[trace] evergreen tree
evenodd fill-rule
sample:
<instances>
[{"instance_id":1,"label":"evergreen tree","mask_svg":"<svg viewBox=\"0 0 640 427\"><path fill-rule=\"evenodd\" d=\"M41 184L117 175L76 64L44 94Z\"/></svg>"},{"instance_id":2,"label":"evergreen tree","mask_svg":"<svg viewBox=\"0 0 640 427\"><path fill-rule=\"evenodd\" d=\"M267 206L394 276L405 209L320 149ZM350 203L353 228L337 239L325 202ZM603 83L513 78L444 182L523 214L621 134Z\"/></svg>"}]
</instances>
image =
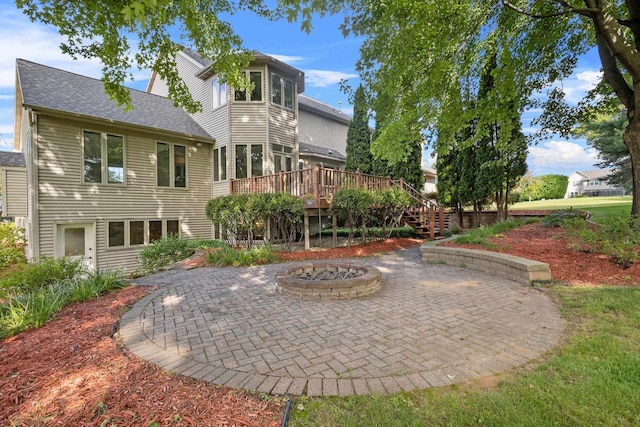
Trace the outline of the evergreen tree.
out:
<instances>
[{"instance_id":1,"label":"evergreen tree","mask_svg":"<svg viewBox=\"0 0 640 427\"><path fill-rule=\"evenodd\" d=\"M360 85L355 92L354 107L354 115L349 125L347 136L345 170L353 172L357 171L368 174L372 173L372 165L373 157L370 150L371 140L371 132L368 125L368 113L364 90Z\"/></svg>"}]
</instances>

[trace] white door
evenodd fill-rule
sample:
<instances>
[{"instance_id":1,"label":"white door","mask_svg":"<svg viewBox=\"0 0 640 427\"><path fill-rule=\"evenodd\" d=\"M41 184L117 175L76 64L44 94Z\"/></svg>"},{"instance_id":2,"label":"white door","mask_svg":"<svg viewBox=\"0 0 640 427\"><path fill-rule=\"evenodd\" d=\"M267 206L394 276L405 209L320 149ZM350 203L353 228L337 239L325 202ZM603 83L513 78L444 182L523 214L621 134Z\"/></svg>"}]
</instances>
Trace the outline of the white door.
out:
<instances>
[{"instance_id":1,"label":"white door","mask_svg":"<svg viewBox=\"0 0 640 427\"><path fill-rule=\"evenodd\" d=\"M95 269L94 244L95 240L94 235L94 224L59 224L57 227L57 258L65 256L75 259L82 259L85 265L91 270Z\"/></svg>"}]
</instances>

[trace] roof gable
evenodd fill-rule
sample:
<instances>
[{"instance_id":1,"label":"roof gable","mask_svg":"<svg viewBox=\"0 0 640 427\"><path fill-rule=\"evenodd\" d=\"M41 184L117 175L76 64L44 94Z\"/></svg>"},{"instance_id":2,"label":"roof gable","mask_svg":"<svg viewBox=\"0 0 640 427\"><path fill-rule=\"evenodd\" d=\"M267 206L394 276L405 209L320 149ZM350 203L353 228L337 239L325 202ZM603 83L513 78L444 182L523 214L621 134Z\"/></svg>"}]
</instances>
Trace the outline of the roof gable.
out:
<instances>
[{"instance_id":1,"label":"roof gable","mask_svg":"<svg viewBox=\"0 0 640 427\"><path fill-rule=\"evenodd\" d=\"M12 152L0 151L0 167L26 167L25 159L23 153L17 152Z\"/></svg>"},{"instance_id":2,"label":"roof gable","mask_svg":"<svg viewBox=\"0 0 640 427\"><path fill-rule=\"evenodd\" d=\"M326 117L330 118L348 125L351 121L351 117L341 111L336 109L329 105L313 98L303 95L298 95L298 102L299 108L309 112L318 113Z\"/></svg>"},{"instance_id":3,"label":"roof gable","mask_svg":"<svg viewBox=\"0 0 640 427\"><path fill-rule=\"evenodd\" d=\"M175 106L170 99L137 90L129 89L131 95L133 110L125 111L109 98L105 92L103 83L99 80L17 58L16 65L23 106L38 109L45 109L118 123L181 134L192 138L213 141L212 137L183 110Z\"/></svg>"}]
</instances>

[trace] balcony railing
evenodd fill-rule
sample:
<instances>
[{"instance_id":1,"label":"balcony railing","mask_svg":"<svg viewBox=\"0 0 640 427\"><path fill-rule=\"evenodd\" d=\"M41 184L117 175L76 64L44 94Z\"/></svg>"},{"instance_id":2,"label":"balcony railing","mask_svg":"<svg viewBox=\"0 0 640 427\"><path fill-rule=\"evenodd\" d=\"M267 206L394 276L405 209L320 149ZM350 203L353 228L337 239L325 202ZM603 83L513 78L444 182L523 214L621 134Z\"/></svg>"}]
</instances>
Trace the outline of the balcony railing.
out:
<instances>
[{"instance_id":1,"label":"balcony railing","mask_svg":"<svg viewBox=\"0 0 640 427\"><path fill-rule=\"evenodd\" d=\"M388 188L398 184L389 177L384 177L353 172L348 172L324 168L317 166L313 168L287 172L280 172L275 174L248 178L230 180L230 194L239 194L285 193L304 198L307 202L308 207L328 207L327 201L341 188L347 188L377 190Z\"/></svg>"}]
</instances>

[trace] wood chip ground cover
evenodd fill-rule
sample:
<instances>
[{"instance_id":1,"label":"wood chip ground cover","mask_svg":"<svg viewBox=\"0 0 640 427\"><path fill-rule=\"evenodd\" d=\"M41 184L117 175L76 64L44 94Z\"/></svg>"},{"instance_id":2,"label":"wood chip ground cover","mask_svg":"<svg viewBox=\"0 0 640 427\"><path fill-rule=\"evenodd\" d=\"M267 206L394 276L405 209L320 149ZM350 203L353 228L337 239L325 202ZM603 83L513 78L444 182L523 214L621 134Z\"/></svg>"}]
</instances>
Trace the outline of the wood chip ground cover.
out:
<instances>
[{"instance_id":1,"label":"wood chip ground cover","mask_svg":"<svg viewBox=\"0 0 640 427\"><path fill-rule=\"evenodd\" d=\"M117 323L124 310L151 290L145 287L130 287L94 300L69 306L43 327L0 342L0 425L125 426L256 426L280 426L284 412L284 399L276 397L266 398L170 374L128 353L117 341ZM562 230L545 228L534 224L510 231L503 236L491 240L500 251L549 263L554 279L573 285L640 284L640 263L625 271L602 256L568 250ZM283 260L332 259L372 255L418 245L423 241L416 239L388 239L384 241L343 248L281 254Z\"/></svg>"}]
</instances>

